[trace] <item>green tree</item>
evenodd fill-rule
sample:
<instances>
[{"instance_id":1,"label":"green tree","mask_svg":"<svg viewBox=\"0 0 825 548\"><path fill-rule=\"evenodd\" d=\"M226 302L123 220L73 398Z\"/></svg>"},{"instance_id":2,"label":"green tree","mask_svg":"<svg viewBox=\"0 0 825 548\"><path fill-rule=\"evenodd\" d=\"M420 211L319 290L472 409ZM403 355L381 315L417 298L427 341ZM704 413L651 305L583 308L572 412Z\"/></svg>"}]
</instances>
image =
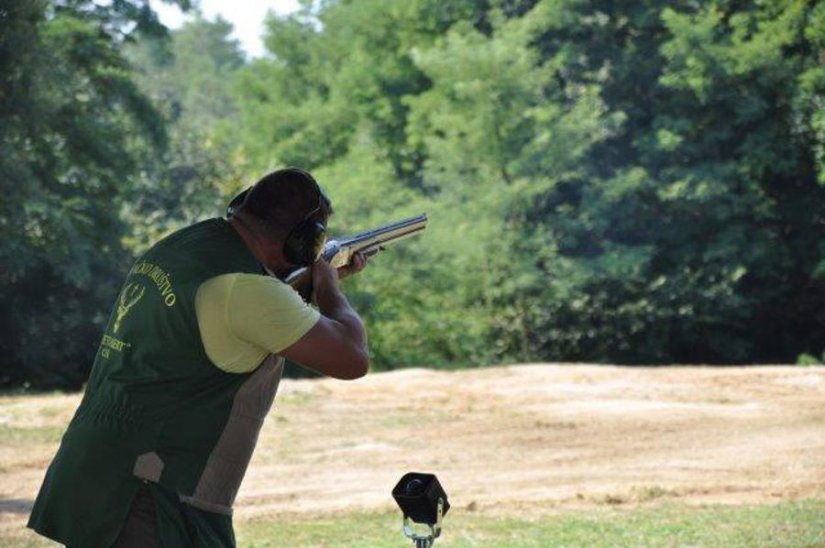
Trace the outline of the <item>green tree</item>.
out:
<instances>
[{"instance_id":1,"label":"green tree","mask_svg":"<svg viewBox=\"0 0 825 548\"><path fill-rule=\"evenodd\" d=\"M616 2L575 0L436 3L423 0L385 7L382 2L329 2L296 16L270 20L268 44L274 56L249 68L241 108L255 129L251 155L273 164L299 163L329 174L345 203L366 196L402 195L404 204L382 203L379 210L386 218L398 211L429 210L434 218L425 245L379 259L390 274L375 272L356 283L367 307L374 350L383 364L524 359L569 359L656 363L674 361L726 362L792 360L801 351L820 354L823 262L822 225L822 4L807 2ZM339 210L372 218L377 210L360 205Z\"/></svg>"},{"instance_id":2,"label":"green tree","mask_svg":"<svg viewBox=\"0 0 825 548\"><path fill-rule=\"evenodd\" d=\"M680 223L681 229L660 242L660 262L668 278L662 288L671 292L679 306L690 309L677 328L683 331L676 355L726 361L790 361L803 350L822 353L821 333L825 323L819 312L825 302L825 284L814 274L821 257L816 251L825 234L820 218L825 202L825 189L822 184L821 135L817 135L825 89L821 33L825 8L820 2L770 2L744 6L729 2L712 2L695 11L663 10L662 19L673 36L661 46L666 63L659 81L668 95L653 122L659 149L666 147L669 161L657 170L663 184L656 192L671 218L689 214L694 224ZM685 293L685 285L693 285L696 289ZM683 265L677 269L672 266L677 260ZM674 256L676 248L687 251ZM689 268L702 274L685 272Z\"/></svg>"},{"instance_id":3,"label":"green tree","mask_svg":"<svg viewBox=\"0 0 825 548\"><path fill-rule=\"evenodd\" d=\"M0 178L4 200L0 201L0 295L3 362L0 366L0 385L79 386L90 366L99 332L122 272L128 267L128 258L119 240L125 229L119 218L120 199L138 167L136 160L147 147L162 148L166 139L161 118L133 83L130 70L120 51L121 44L137 35L164 31L142 2L116 2L106 8L90 1L50 2L9 0L0 6Z\"/></svg>"},{"instance_id":4,"label":"green tree","mask_svg":"<svg viewBox=\"0 0 825 548\"><path fill-rule=\"evenodd\" d=\"M245 59L237 41L231 38L232 25L219 18L211 22L198 16L166 37L142 40L127 49L128 56L136 70L135 80L162 115L167 128L169 145L162 155L148 152L141 160L141 172L132 188L123 216L134 230L128 240L129 247L141 250L172 230L206 217L220 214L229 194L248 182L240 180L244 162L236 142L238 110L234 93L234 80Z\"/></svg>"},{"instance_id":5,"label":"green tree","mask_svg":"<svg viewBox=\"0 0 825 548\"><path fill-rule=\"evenodd\" d=\"M626 117L619 131L594 148L586 159L587 176L547 195L548 213L559 230L559 252L581 268L579 295L564 305L559 316L565 326L556 340L579 340L579 344L562 348L562 354L572 358L640 362L730 362L792 360L802 348L818 352L815 333L821 331L822 284L814 274L822 227L816 220L823 201L822 187L818 182L817 151L821 149L816 106L822 97L821 44L816 38L822 19L822 7L803 2L733 3L654 2L629 5L601 2L555 2L557 20L573 24L548 25L537 46L548 55L564 54L557 73L567 88L602 79L601 97L611 113Z\"/></svg>"},{"instance_id":6,"label":"green tree","mask_svg":"<svg viewBox=\"0 0 825 548\"><path fill-rule=\"evenodd\" d=\"M410 140L423 142L426 153L425 180L438 189L438 216L445 219L440 261L448 263L454 285L465 289L451 308L466 320L480 324L478 346L485 348L486 360L529 360L538 355L547 339L547 329L555 304L568 289L570 271L557 256L556 243L546 218L535 214L536 203L564 181L581 175L581 161L593 145L608 136L615 122L605 115L597 84L561 91L553 73L554 58L542 60L531 44L536 37L535 12L530 17L509 19L495 10L488 15L486 33L470 25L455 25L435 48L418 51L414 58L433 83L430 89L411 100ZM564 94L565 103L547 102L548 93ZM474 283L460 282L469 275Z\"/></svg>"},{"instance_id":7,"label":"green tree","mask_svg":"<svg viewBox=\"0 0 825 548\"><path fill-rule=\"evenodd\" d=\"M401 1L304 2L298 14L267 19L267 56L246 64L225 22L197 19L164 39L133 43L133 36L164 31L142 2L10 2L0 10L0 183L5 194L0 210L3 315L6 383L49 379L57 361L41 340L57 340L70 385L87 366L99 323L131 254L178 225L218 212L228 195L268 169L292 164L315 171L336 203L331 232L342 235L405 215L428 212L432 221L427 233L380 256L366 274L345 282L370 326L370 344L378 367L463 365L522 360L582 360L639 363L792 361L799 355L821 355L825 302L825 38L825 3L797 0L756 2L663 0L620 3L604 0L419 0Z\"/></svg>"}]
</instances>

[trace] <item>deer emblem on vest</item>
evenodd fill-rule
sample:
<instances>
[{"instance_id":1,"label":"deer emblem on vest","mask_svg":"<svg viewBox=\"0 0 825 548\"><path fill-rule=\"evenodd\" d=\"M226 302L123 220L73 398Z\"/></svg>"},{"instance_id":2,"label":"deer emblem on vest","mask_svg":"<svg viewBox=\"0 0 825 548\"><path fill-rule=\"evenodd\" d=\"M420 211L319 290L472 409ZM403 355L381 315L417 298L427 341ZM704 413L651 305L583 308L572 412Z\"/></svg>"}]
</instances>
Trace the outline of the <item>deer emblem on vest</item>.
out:
<instances>
[{"instance_id":1,"label":"deer emblem on vest","mask_svg":"<svg viewBox=\"0 0 825 548\"><path fill-rule=\"evenodd\" d=\"M129 311L142 297L145 291L145 287L136 283L131 283L126 286L121 294L117 308L116 315L116 319L113 328L113 332L116 333L120 328L122 321Z\"/></svg>"}]
</instances>

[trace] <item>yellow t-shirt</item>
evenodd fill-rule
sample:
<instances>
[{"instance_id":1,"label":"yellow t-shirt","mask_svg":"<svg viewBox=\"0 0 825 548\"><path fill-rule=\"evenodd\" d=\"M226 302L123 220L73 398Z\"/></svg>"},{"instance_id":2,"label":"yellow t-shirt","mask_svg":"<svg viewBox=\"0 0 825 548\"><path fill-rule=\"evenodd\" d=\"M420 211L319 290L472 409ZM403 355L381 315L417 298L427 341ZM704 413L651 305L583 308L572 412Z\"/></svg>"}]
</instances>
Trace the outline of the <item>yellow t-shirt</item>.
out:
<instances>
[{"instance_id":1,"label":"yellow t-shirt","mask_svg":"<svg viewBox=\"0 0 825 548\"><path fill-rule=\"evenodd\" d=\"M307 305L293 289L279 280L268 276L242 273L234 273L214 277L201 284L197 292L195 301L197 318L203 343L208 357L218 368L231 373L244 373L254 370L270 353L276 354L298 341L313 327L320 317L319 312Z\"/></svg>"}]
</instances>

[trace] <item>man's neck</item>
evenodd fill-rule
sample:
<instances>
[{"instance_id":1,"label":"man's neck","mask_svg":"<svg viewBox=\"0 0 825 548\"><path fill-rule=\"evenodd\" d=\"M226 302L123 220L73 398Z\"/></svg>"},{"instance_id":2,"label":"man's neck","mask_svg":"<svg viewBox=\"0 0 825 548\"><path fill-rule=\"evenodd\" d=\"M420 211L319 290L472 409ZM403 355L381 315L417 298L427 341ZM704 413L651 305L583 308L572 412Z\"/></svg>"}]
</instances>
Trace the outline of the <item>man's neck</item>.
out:
<instances>
[{"instance_id":1,"label":"man's neck","mask_svg":"<svg viewBox=\"0 0 825 548\"><path fill-rule=\"evenodd\" d=\"M269 274L283 280L294 268L281 258L281 254L278 248L275 244L270 244L266 238L258 233L242 216L233 216L229 221L230 225L239 235L247 247Z\"/></svg>"}]
</instances>

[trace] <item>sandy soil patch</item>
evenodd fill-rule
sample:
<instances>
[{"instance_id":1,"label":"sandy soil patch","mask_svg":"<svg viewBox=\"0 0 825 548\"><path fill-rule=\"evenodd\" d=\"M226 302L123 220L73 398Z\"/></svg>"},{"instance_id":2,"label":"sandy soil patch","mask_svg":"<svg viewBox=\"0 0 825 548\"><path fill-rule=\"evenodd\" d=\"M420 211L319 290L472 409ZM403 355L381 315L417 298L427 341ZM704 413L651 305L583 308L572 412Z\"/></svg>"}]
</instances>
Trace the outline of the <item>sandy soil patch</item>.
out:
<instances>
[{"instance_id":1,"label":"sandy soil patch","mask_svg":"<svg viewBox=\"0 0 825 548\"><path fill-rule=\"evenodd\" d=\"M239 520L266 514L318 514L393 507L389 491L402 474L409 471L435 472L447 490L453 508L535 515L601 505L639 505L667 499L695 503L755 503L825 496L825 367L690 367L638 368L580 365L532 364L450 372L414 369L372 375L351 383L332 380L284 380L236 504ZM24 522L57 440L78 402L79 396L0 397L0 527L18 527Z\"/></svg>"}]
</instances>

